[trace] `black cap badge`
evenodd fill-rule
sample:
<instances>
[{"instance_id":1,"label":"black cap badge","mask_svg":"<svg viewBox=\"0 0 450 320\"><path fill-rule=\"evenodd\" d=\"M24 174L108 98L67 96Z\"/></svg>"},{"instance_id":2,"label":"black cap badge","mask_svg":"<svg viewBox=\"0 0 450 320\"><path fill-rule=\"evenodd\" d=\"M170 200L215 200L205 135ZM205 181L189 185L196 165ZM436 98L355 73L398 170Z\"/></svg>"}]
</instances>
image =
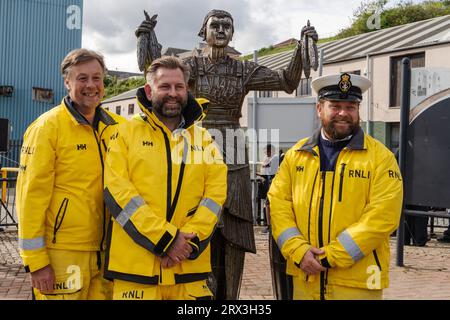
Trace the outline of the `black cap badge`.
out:
<instances>
[{"instance_id":1,"label":"black cap badge","mask_svg":"<svg viewBox=\"0 0 450 320\"><path fill-rule=\"evenodd\" d=\"M352 82L350 81L351 77L348 73L345 73L341 75L341 79L339 83L338 84L340 91L345 94L350 90L352 86Z\"/></svg>"}]
</instances>

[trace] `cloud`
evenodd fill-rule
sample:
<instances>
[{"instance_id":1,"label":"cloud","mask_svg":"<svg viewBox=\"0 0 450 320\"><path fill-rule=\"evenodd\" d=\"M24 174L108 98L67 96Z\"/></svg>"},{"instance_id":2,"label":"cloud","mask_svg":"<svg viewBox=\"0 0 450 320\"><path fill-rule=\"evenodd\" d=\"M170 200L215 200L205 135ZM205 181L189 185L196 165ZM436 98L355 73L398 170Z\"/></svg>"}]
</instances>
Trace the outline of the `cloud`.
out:
<instances>
[{"instance_id":1,"label":"cloud","mask_svg":"<svg viewBox=\"0 0 450 320\"><path fill-rule=\"evenodd\" d=\"M113 0L86 0L84 4L83 46L102 52L111 64L111 69L124 68L128 71L138 71L135 55L136 43L134 32L144 18L143 9L151 15L158 14L158 23L155 29L158 40L164 48L175 47L191 50L203 40L197 35L206 14L212 9L221 9L229 11L234 19L235 33L231 45L243 53L248 53L260 48L269 46L293 37L299 39L301 29L309 18L320 35L324 34L329 35L348 25L354 9L359 6L361 0L349 0L344 7L339 1L335 3L323 0L263 0L166 0L162 1L148 0L129 0L123 1Z\"/></svg>"}]
</instances>

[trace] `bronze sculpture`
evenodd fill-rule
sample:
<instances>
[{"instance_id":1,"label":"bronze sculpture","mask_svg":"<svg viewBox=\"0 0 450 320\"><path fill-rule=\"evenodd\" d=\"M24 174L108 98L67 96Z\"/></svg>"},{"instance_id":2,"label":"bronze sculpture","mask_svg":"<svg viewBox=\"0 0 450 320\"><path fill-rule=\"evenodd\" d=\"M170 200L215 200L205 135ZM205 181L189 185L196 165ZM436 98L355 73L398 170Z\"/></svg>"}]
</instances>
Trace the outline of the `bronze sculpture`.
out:
<instances>
[{"instance_id":1,"label":"bronze sculpture","mask_svg":"<svg viewBox=\"0 0 450 320\"><path fill-rule=\"evenodd\" d=\"M248 92L253 90L264 91L285 91L290 94L296 89L301 78L302 68L308 77L311 67L317 70L317 49L316 44L318 37L314 27L307 25L301 30L301 38L294 51L290 64L286 69L275 71L250 61L239 61L228 56L224 51L232 38L234 31L233 19L230 13L222 10L211 10L205 17L199 34L207 43L207 47L203 55L189 57L185 61L191 68L189 87L195 97L203 97L210 101L207 114L201 125L208 129L222 132L222 137L226 137L226 130L239 130L242 104ZM238 299L244 264L245 252L256 253L253 226L250 174L247 154L247 150L237 150L233 140L233 147L238 155L245 155L245 161L238 163L227 161L228 171L228 186L227 199L223 208L221 224L211 240L211 250L213 273L209 284L217 300ZM144 22L139 28L152 32L154 27L148 28L149 24ZM226 159L227 143L224 138L223 152Z\"/></svg>"},{"instance_id":2,"label":"bronze sculpture","mask_svg":"<svg viewBox=\"0 0 450 320\"><path fill-rule=\"evenodd\" d=\"M137 56L138 66L140 70L145 74L152 61L160 57L161 57L161 52L162 46L158 42L155 34L154 29L157 23L157 15L150 17L144 9L144 13L146 18L141 25L135 32L137 39Z\"/></svg>"}]
</instances>

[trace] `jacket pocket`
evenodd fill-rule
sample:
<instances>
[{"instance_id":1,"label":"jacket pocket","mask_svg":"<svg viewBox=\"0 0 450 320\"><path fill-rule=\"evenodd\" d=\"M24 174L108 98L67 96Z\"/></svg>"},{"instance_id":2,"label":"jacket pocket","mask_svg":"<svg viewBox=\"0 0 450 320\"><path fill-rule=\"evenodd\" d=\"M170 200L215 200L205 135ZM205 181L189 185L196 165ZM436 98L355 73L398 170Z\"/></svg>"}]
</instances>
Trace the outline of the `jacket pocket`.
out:
<instances>
[{"instance_id":1,"label":"jacket pocket","mask_svg":"<svg viewBox=\"0 0 450 320\"><path fill-rule=\"evenodd\" d=\"M382 268L376 251L377 250L373 250L373 255L376 263L379 268L380 271L382 271Z\"/></svg>"},{"instance_id":2,"label":"jacket pocket","mask_svg":"<svg viewBox=\"0 0 450 320\"><path fill-rule=\"evenodd\" d=\"M343 186L344 180L345 168L346 164L344 163L342 164L341 165L340 179L339 188L339 202L342 202L343 192Z\"/></svg>"},{"instance_id":3,"label":"jacket pocket","mask_svg":"<svg viewBox=\"0 0 450 320\"><path fill-rule=\"evenodd\" d=\"M52 243L55 244L56 242L56 235L61 226L63 221L66 214L67 209L69 200L68 198L64 198L58 210L58 212L55 219L53 234L53 238Z\"/></svg>"},{"instance_id":4,"label":"jacket pocket","mask_svg":"<svg viewBox=\"0 0 450 320\"><path fill-rule=\"evenodd\" d=\"M196 212L198 208L198 206L197 206L193 208L188 211L187 216L188 217L193 216Z\"/></svg>"},{"instance_id":5,"label":"jacket pocket","mask_svg":"<svg viewBox=\"0 0 450 320\"><path fill-rule=\"evenodd\" d=\"M196 282L192 282L186 283L184 284L186 292L188 296L189 297L185 299L200 300L211 300L213 299L213 295L206 283L206 281L194 281Z\"/></svg>"},{"instance_id":6,"label":"jacket pocket","mask_svg":"<svg viewBox=\"0 0 450 320\"><path fill-rule=\"evenodd\" d=\"M79 273L56 274L55 279L54 290L51 292L41 292L45 295L50 296L54 296L50 299L59 299L63 300L68 299L73 300L71 296L82 291L83 285L83 278L81 272L77 272Z\"/></svg>"}]
</instances>

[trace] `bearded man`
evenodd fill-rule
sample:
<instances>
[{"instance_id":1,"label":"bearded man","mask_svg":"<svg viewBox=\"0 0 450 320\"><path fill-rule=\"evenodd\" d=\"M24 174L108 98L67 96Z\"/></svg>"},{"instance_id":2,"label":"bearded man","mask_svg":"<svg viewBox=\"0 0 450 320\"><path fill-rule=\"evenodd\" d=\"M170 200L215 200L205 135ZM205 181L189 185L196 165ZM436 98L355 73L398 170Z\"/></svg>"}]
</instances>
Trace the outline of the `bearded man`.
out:
<instances>
[{"instance_id":1,"label":"bearded man","mask_svg":"<svg viewBox=\"0 0 450 320\"><path fill-rule=\"evenodd\" d=\"M293 299L298 300L317 300L382 299L383 288L388 288L390 252L389 242L390 234L398 228L403 198L403 186L398 166L393 153L378 141L363 132L360 126L359 108L363 93L370 87L371 81L359 75L342 74L319 77L312 82L312 87L318 94L317 112L323 127L311 137L301 140L287 152L268 193L271 209L271 223L273 236L287 262L286 273L293 277Z\"/></svg>"},{"instance_id":2,"label":"bearded man","mask_svg":"<svg viewBox=\"0 0 450 320\"><path fill-rule=\"evenodd\" d=\"M250 61L240 61L227 55L226 49L234 34L234 22L231 14L223 10L211 10L205 17L198 35L208 44L201 55L187 58L184 62L190 67L189 88L195 97L209 100L208 110L202 124L216 139L216 143L220 146L227 164L228 172L227 178L228 190L217 232L215 232L211 241L212 275L208 283L217 300L238 300L246 252L256 253L253 224L251 186L248 156L245 146L245 135L239 123L243 102L249 91L284 91L290 94L297 88L303 71L307 79L311 68L317 69L317 51L316 44L318 37L314 27L308 25L301 30L301 38L293 52L290 63L285 69L273 70ZM153 58L158 57L158 53L152 55L152 48L159 47L153 30L156 24L156 15L150 19L146 14L147 19L140 25L136 32L138 39L138 59L143 67Z\"/></svg>"}]
</instances>

